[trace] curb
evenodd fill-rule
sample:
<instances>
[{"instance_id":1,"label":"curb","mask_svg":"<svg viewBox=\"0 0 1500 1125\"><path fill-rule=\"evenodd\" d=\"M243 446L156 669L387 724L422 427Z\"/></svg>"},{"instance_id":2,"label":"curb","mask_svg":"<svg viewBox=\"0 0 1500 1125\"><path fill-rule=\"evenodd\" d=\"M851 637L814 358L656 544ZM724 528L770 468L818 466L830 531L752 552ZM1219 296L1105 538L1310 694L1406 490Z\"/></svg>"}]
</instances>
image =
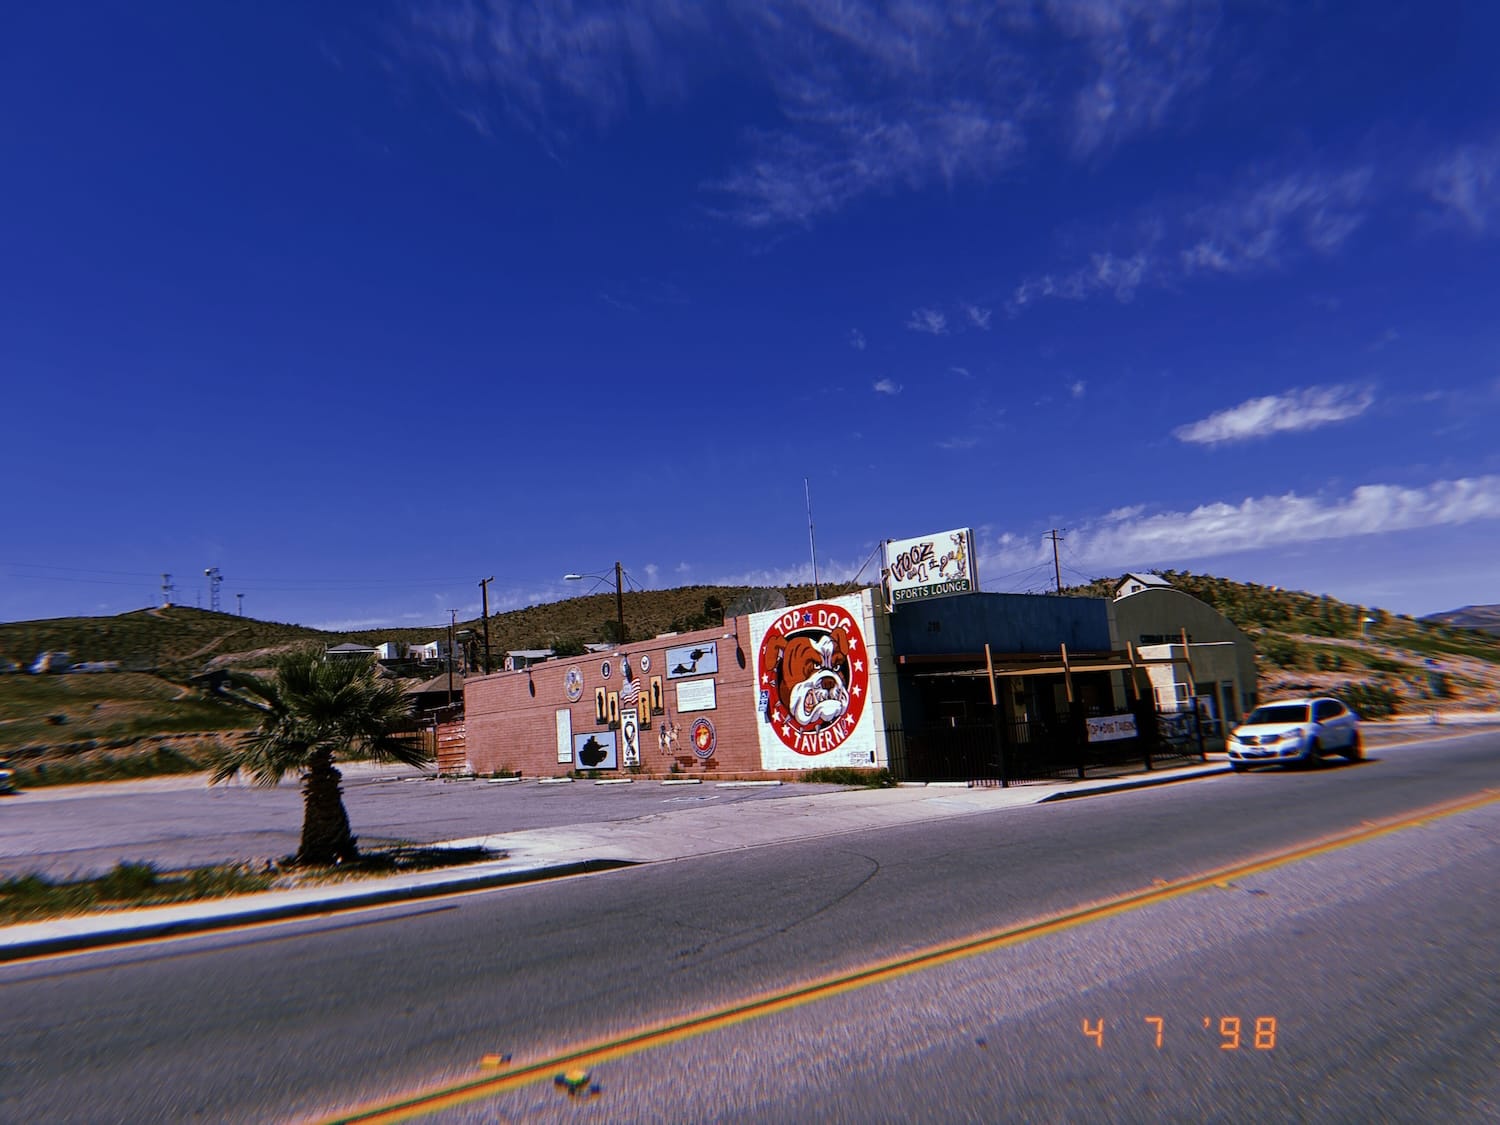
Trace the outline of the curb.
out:
<instances>
[{"instance_id":1,"label":"curb","mask_svg":"<svg viewBox=\"0 0 1500 1125\"><path fill-rule=\"evenodd\" d=\"M248 907L218 916L155 922L147 921L117 929L56 936L0 945L0 964L37 956L107 947L139 941L209 932L247 925L435 897L462 891L512 885L635 866L634 860L592 859L529 869L458 878L414 886L377 888L328 900L313 900Z\"/></svg>"},{"instance_id":2,"label":"curb","mask_svg":"<svg viewBox=\"0 0 1500 1125\"><path fill-rule=\"evenodd\" d=\"M1164 785L1233 772L1228 762L1218 765L1209 765L1192 773L1158 777L1139 777L1104 783L1084 789L1072 791L1064 790L1044 796L1036 804L1049 803L1062 800L1076 799L1134 789Z\"/></svg>"}]
</instances>

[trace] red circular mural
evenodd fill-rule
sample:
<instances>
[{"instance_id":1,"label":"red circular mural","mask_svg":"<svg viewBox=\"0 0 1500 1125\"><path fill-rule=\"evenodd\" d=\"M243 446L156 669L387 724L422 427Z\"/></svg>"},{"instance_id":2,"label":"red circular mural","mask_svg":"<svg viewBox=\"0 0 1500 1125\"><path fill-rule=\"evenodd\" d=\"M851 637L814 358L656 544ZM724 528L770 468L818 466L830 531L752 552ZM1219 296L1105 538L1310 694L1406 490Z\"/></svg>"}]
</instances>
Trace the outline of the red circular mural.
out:
<instances>
[{"instance_id":1,"label":"red circular mural","mask_svg":"<svg viewBox=\"0 0 1500 1125\"><path fill-rule=\"evenodd\" d=\"M775 618L762 641L757 658L757 681L765 703L765 715L779 740L795 753L814 757L837 749L857 727L868 694L869 656L856 616L841 605L820 602L788 609Z\"/></svg>"}]
</instances>

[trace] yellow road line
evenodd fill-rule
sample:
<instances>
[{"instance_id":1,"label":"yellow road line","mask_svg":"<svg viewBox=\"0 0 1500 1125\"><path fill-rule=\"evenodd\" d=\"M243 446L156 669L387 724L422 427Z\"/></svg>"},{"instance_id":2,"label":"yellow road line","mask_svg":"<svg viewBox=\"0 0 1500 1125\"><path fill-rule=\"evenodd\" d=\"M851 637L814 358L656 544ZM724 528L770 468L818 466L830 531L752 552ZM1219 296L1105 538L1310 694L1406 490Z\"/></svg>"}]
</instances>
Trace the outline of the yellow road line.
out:
<instances>
[{"instance_id":1,"label":"yellow road line","mask_svg":"<svg viewBox=\"0 0 1500 1125\"><path fill-rule=\"evenodd\" d=\"M322 1125L382 1125L405 1121L552 1077L562 1071L582 1069L881 982L914 972L1032 940L1316 856L1500 801L1500 791L1487 790L1480 796L1440 805L1223 868L1074 909L1063 914L987 932L763 994L705 1012L665 1021L515 1066L503 1074L484 1074L316 1120Z\"/></svg>"}]
</instances>

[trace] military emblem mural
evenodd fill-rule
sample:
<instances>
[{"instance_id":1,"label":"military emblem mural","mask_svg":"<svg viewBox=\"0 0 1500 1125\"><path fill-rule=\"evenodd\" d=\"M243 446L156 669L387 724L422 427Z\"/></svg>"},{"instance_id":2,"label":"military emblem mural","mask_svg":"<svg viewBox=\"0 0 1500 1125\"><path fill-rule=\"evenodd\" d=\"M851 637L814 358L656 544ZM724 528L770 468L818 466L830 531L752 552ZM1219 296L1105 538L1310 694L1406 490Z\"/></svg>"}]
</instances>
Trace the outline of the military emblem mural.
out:
<instances>
[{"instance_id":1,"label":"military emblem mural","mask_svg":"<svg viewBox=\"0 0 1500 1125\"><path fill-rule=\"evenodd\" d=\"M829 765L873 766L875 759L874 722L867 716L872 660L867 644L861 596L848 596L750 615L751 649L757 653L758 723L763 769L795 769Z\"/></svg>"}]
</instances>

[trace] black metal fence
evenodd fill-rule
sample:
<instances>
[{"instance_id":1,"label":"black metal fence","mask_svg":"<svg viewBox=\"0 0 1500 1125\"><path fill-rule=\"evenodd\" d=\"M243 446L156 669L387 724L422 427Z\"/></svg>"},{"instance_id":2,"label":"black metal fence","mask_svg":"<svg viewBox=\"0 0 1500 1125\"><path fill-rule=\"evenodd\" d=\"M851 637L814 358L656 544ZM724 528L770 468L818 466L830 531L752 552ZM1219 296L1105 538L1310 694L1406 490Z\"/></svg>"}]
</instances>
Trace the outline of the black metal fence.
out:
<instances>
[{"instance_id":1,"label":"black metal fence","mask_svg":"<svg viewBox=\"0 0 1500 1125\"><path fill-rule=\"evenodd\" d=\"M974 785L1009 785L1018 783L1081 778L1142 767L1146 769L1203 760L1205 749L1198 718L1194 713L1158 714L1147 701L1133 710L1135 736L1090 740L1089 719L1104 719L1108 713L1078 709L1049 720L936 723L915 728L893 727L886 729L891 772L900 780L961 781Z\"/></svg>"}]
</instances>

